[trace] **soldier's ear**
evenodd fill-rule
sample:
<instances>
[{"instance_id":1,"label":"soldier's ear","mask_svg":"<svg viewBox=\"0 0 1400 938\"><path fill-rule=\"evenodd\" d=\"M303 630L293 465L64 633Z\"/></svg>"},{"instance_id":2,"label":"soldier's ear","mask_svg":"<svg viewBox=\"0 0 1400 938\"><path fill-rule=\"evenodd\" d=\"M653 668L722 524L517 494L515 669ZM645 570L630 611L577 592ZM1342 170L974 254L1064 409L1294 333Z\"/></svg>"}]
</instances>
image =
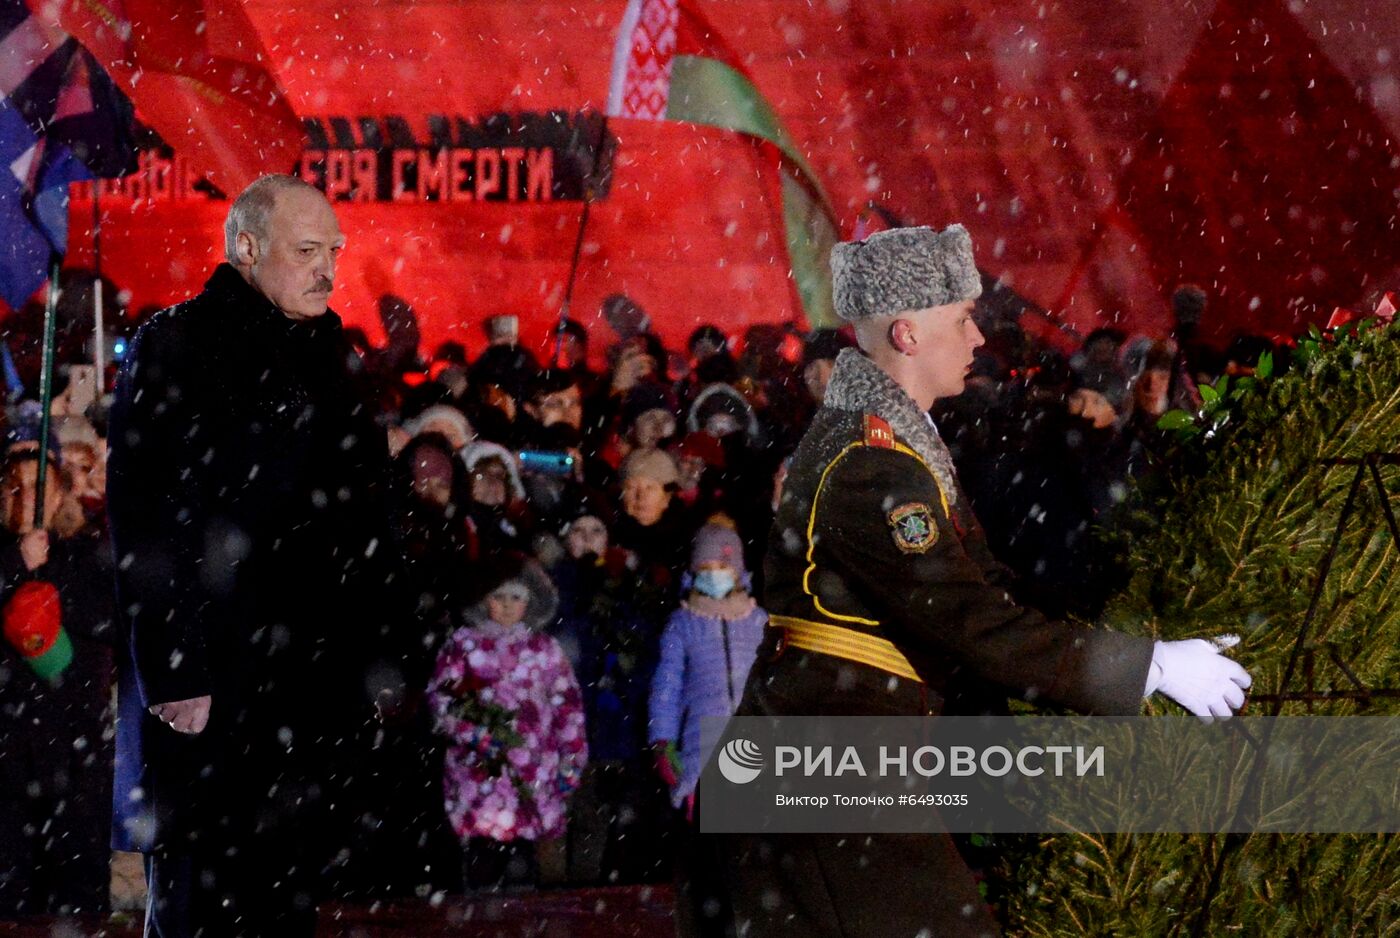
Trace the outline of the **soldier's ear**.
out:
<instances>
[{"instance_id":1,"label":"soldier's ear","mask_svg":"<svg viewBox=\"0 0 1400 938\"><path fill-rule=\"evenodd\" d=\"M914 355L917 350L917 339L912 321L905 319L897 319L890 325L889 334L889 341L892 347L904 355L909 356Z\"/></svg>"},{"instance_id":2,"label":"soldier's ear","mask_svg":"<svg viewBox=\"0 0 1400 938\"><path fill-rule=\"evenodd\" d=\"M259 245L255 236L252 232L244 230L238 233L235 240L235 256L240 266L253 266L257 261L260 254Z\"/></svg>"}]
</instances>

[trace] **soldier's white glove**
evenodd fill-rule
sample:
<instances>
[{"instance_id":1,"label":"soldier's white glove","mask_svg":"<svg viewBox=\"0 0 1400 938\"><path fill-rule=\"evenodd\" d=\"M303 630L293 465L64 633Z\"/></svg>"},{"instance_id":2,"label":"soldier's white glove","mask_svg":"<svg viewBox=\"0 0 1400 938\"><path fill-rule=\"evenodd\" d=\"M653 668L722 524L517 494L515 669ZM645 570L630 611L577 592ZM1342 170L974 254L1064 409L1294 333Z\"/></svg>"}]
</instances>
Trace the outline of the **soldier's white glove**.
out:
<instances>
[{"instance_id":1,"label":"soldier's white glove","mask_svg":"<svg viewBox=\"0 0 1400 938\"><path fill-rule=\"evenodd\" d=\"M1223 635L1209 641L1197 639L1154 643L1154 650L1144 696L1161 691L1208 724L1216 718L1226 720L1244 704L1244 692L1252 683L1251 677L1239 664L1224 656L1223 651L1239 643L1237 635Z\"/></svg>"}]
</instances>

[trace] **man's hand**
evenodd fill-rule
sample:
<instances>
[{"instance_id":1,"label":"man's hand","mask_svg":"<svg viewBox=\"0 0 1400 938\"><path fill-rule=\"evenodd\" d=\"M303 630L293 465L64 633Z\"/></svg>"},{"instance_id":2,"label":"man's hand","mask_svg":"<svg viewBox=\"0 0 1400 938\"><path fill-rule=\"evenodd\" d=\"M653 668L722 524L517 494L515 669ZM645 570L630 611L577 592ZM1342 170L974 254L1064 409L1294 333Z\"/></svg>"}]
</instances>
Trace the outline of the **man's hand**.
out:
<instances>
[{"instance_id":1,"label":"man's hand","mask_svg":"<svg viewBox=\"0 0 1400 938\"><path fill-rule=\"evenodd\" d=\"M50 545L48 531L44 529L36 529L28 532L21 537L19 545L22 561L26 569L32 572L47 563Z\"/></svg>"},{"instance_id":2,"label":"man's hand","mask_svg":"<svg viewBox=\"0 0 1400 938\"><path fill-rule=\"evenodd\" d=\"M1210 641L1196 639L1155 643L1145 696L1158 690L1207 723L1217 719L1225 720L1242 707L1245 699L1244 691L1250 687L1252 679L1241 666L1223 655L1223 651L1239 643L1238 636L1224 635Z\"/></svg>"},{"instance_id":3,"label":"man's hand","mask_svg":"<svg viewBox=\"0 0 1400 938\"><path fill-rule=\"evenodd\" d=\"M148 708L149 712L180 733L196 735L204 730L208 721L212 699L209 694L199 697L177 701L155 704Z\"/></svg>"}]
</instances>

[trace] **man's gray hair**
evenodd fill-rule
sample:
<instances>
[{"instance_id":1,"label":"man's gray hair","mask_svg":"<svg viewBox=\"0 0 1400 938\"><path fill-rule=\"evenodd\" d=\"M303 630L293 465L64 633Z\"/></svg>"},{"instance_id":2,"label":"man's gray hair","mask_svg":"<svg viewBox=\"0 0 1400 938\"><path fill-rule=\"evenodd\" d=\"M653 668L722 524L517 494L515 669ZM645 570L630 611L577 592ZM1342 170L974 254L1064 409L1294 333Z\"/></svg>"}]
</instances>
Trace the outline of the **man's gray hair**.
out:
<instances>
[{"instance_id":1,"label":"man's gray hair","mask_svg":"<svg viewBox=\"0 0 1400 938\"><path fill-rule=\"evenodd\" d=\"M236 244L238 233L243 232L251 233L260 245L265 242L268 235L268 222L279 194L290 189L307 189L314 192L320 191L299 177L285 174L271 174L259 178L245 188L232 203L226 218L224 229L226 257L229 263L237 266Z\"/></svg>"}]
</instances>

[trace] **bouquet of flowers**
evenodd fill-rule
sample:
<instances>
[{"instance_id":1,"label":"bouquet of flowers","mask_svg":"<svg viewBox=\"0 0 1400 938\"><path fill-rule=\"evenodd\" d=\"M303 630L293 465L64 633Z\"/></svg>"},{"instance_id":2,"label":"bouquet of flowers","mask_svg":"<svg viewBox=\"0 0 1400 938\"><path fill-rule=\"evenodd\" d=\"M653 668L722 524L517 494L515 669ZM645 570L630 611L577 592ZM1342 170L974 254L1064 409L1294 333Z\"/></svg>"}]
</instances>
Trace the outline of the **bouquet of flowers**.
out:
<instances>
[{"instance_id":1,"label":"bouquet of flowers","mask_svg":"<svg viewBox=\"0 0 1400 938\"><path fill-rule=\"evenodd\" d=\"M475 754L477 765L491 778L507 777L524 804L530 797L530 789L514 770L510 758L512 750L519 751L525 744L524 738L515 727L515 711L486 698L483 693L490 684L474 673L469 672L452 686L451 693L454 700L448 711L453 717L469 728L463 742Z\"/></svg>"},{"instance_id":2,"label":"bouquet of flowers","mask_svg":"<svg viewBox=\"0 0 1400 938\"><path fill-rule=\"evenodd\" d=\"M456 833L463 838L483 837L500 841L560 835L566 822L567 798L586 759L586 741L578 689L557 646L530 635L502 635L458 634L440 656L428 692L438 731L451 743L444 755L444 795L446 811Z\"/></svg>"}]
</instances>

